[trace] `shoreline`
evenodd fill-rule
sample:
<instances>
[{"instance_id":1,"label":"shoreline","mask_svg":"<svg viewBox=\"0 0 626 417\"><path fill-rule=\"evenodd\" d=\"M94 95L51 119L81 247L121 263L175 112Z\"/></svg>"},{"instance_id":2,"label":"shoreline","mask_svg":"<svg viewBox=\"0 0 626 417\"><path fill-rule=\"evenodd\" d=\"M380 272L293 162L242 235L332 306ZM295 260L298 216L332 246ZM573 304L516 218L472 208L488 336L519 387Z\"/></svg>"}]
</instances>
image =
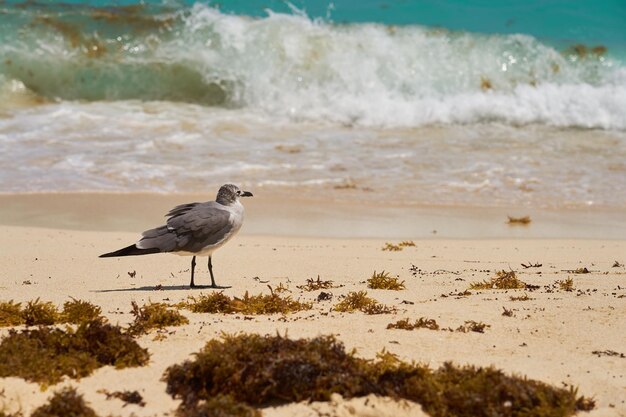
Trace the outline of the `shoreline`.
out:
<instances>
[{"instance_id":1,"label":"shoreline","mask_svg":"<svg viewBox=\"0 0 626 417\"><path fill-rule=\"evenodd\" d=\"M284 194L257 193L254 198L245 199L246 219L241 234L254 235L329 238L450 239L601 239L618 240L626 238L626 213L622 210L590 207L586 209L535 209L531 208L416 206L337 201L308 200L303 198L286 198ZM0 194L0 225L76 230L140 232L164 221L164 214L176 205L194 201L205 201L213 199L213 195L201 194L111 193L30 193L26 194ZM532 222L528 225L508 225L506 216L531 216Z\"/></svg>"}]
</instances>

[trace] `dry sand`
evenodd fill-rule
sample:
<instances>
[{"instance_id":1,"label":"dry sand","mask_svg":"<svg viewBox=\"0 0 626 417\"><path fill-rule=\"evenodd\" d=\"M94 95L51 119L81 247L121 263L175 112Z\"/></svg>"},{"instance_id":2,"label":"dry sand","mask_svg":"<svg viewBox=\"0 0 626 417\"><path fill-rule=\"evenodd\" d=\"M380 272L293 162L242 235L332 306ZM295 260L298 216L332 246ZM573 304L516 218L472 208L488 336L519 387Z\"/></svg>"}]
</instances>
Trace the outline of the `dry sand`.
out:
<instances>
[{"instance_id":1,"label":"dry sand","mask_svg":"<svg viewBox=\"0 0 626 417\"><path fill-rule=\"evenodd\" d=\"M626 262L626 240L576 239L414 239L416 245L395 253L380 250L389 239L352 239L251 235L244 225L243 233L215 254L213 262L218 285L232 286L224 291L227 295L259 294L281 284L289 288L295 299L314 301L314 310L286 316L258 316L249 320L240 315L211 315L183 312L191 324L169 329L165 340L153 341L156 331L138 340L151 353L150 365L142 368L118 370L105 366L81 381L67 380L61 384L75 385L99 415L130 416L170 416L179 403L165 394L165 383L159 379L170 364L180 363L222 332L254 332L264 334L287 334L292 338L332 334L363 357L372 358L384 348L405 360L414 360L437 367L446 361L494 367L559 386L568 385L578 386L581 394L595 397L598 406L588 416L626 416L626 358L594 355L593 351L614 351L626 354L626 268L612 266L615 261ZM190 295L213 290L189 290L189 258L166 254L116 259L98 259L98 255L134 242L139 233L94 231L0 225L0 300L25 301L40 298L60 305L71 297L99 304L110 322L125 325L131 321L130 302L180 302ZM329 404L297 404L263 410L266 416L352 415L365 416L423 416L418 406L377 398L344 401L337 397ZM341 295L354 290L367 290L365 280L375 271L385 270L405 281L406 291L368 290L369 295L398 309L397 314L372 316L361 313L338 313L330 311ZM43 403L57 386L41 391L38 385L15 378L1 378L0 383L0 409L21 410L26 415ZM519 279L541 287L529 293L529 301L511 301L509 296L525 294L523 290L495 290L473 291L467 296L455 295L469 288L470 283L490 278L500 269L516 269ZM401 318L433 318L443 327L456 328L469 319L490 324L484 334L425 330L386 330L386 325ZM344 286L332 290L332 301L316 302L319 291L307 293L295 287L317 276ZM139 390L147 406L128 405L97 392L101 390ZM198 262L196 284L210 283L204 257ZM572 276L575 290L569 293L551 285ZM520 263L540 262L542 267L524 269ZM587 266L589 274L566 272ZM513 317L502 316L503 307L513 311ZM0 336L9 331L0 328Z\"/></svg>"}]
</instances>

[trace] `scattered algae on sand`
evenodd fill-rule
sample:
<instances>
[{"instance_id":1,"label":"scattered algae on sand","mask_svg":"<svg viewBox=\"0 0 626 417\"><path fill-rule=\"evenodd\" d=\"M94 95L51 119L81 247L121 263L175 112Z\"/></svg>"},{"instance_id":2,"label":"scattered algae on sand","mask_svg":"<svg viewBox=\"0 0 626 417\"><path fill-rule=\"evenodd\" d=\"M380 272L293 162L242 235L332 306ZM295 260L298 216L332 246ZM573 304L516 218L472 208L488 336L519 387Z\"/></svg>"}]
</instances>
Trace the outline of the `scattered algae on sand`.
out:
<instances>
[{"instance_id":1,"label":"scattered algae on sand","mask_svg":"<svg viewBox=\"0 0 626 417\"><path fill-rule=\"evenodd\" d=\"M306 302L301 302L290 297L281 295L270 288L270 294L249 295L247 291L242 298L235 297L231 298L221 292L208 295L201 295L198 297L190 297L190 301L183 303L182 306L194 312L201 313L221 313L230 314L234 313L254 315L271 314L286 314L311 309L313 304Z\"/></svg>"},{"instance_id":2,"label":"scattered algae on sand","mask_svg":"<svg viewBox=\"0 0 626 417\"><path fill-rule=\"evenodd\" d=\"M304 285L297 286L297 288L307 291L316 291L322 289L338 288L337 287L332 280L321 280L319 274L316 280L312 278L307 279L306 284Z\"/></svg>"},{"instance_id":3,"label":"scattered algae on sand","mask_svg":"<svg viewBox=\"0 0 626 417\"><path fill-rule=\"evenodd\" d=\"M476 290L499 289L522 289L527 287L527 284L517 278L515 271L507 271L503 270L497 272L495 277L488 281L479 282L475 282L470 284L470 289Z\"/></svg>"},{"instance_id":4,"label":"scattered algae on sand","mask_svg":"<svg viewBox=\"0 0 626 417\"><path fill-rule=\"evenodd\" d=\"M181 314L176 310L164 303L150 303L140 307L133 300L131 313L135 316L134 322L130 324L128 330L129 334L134 335L144 334L155 328L159 329L170 326L178 326L189 323L188 319Z\"/></svg>"},{"instance_id":5,"label":"scattered algae on sand","mask_svg":"<svg viewBox=\"0 0 626 417\"><path fill-rule=\"evenodd\" d=\"M389 314L396 311L395 307L390 307L382 304L372 298L367 296L367 292L363 291L357 292L349 292L339 303L334 306L333 310L339 312L349 312L360 311L367 314Z\"/></svg>"},{"instance_id":6,"label":"scattered algae on sand","mask_svg":"<svg viewBox=\"0 0 626 417\"><path fill-rule=\"evenodd\" d=\"M375 270L371 277L367 280L368 288L373 289L396 290L396 291L405 289L404 281L399 281L398 277L393 277L383 270L382 272L378 273Z\"/></svg>"},{"instance_id":7,"label":"scattered algae on sand","mask_svg":"<svg viewBox=\"0 0 626 417\"><path fill-rule=\"evenodd\" d=\"M439 330L440 328L439 324L433 319L429 319L422 317L413 322L412 324L408 318L399 320L394 323L389 323L386 328L389 329L413 330L415 329L424 328L432 330Z\"/></svg>"}]
</instances>

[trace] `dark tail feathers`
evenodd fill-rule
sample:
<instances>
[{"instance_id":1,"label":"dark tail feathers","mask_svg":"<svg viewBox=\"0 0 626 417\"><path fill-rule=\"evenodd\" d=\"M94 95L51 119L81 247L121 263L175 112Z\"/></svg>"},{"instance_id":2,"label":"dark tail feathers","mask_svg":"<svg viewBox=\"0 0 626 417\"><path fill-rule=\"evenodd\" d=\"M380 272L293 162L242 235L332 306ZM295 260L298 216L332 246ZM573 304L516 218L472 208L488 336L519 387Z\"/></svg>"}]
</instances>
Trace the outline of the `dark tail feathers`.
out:
<instances>
[{"instance_id":1,"label":"dark tail feathers","mask_svg":"<svg viewBox=\"0 0 626 417\"><path fill-rule=\"evenodd\" d=\"M139 248L134 244L119 250L112 252L103 254L99 256L100 258L111 257L133 256L138 255L143 255L155 253L159 253L161 251L157 248L153 248L143 249Z\"/></svg>"}]
</instances>

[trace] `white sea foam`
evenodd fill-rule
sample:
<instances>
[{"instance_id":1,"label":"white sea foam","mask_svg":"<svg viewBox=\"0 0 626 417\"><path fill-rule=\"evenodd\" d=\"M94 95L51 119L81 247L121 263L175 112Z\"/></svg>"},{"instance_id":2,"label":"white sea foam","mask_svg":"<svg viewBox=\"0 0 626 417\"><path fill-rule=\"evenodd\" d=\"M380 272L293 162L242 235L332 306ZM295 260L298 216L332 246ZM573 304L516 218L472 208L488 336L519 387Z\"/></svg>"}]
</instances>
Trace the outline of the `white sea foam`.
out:
<instances>
[{"instance_id":1,"label":"white sea foam","mask_svg":"<svg viewBox=\"0 0 626 417\"><path fill-rule=\"evenodd\" d=\"M369 24L342 26L313 21L301 15L270 14L267 18L257 20L222 14L213 9L197 5L187 18L184 34L160 52L179 61L183 45L192 46L182 53L201 67L207 82L217 82L230 86L231 104L265 111L273 115L287 116L294 120L313 120L370 126L417 126L440 123L469 123L496 121L512 124L540 124L609 129L626 129L626 70L617 62L603 56L580 57L561 53L529 36L517 35L483 35L437 31L418 26L391 27Z\"/></svg>"},{"instance_id":2,"label":"white sea foam","mask_svg":"<svg viewBox=\"0 0 626 417\"><path fill-rule=\"evenodd\" d=\"M556 126L626 130L626 68L624 63L601 51L563 52L526 35L483 35L412 26L393 27L374 24L334 24L310 19L301 13L289 14L270 13L264 19L225 14L198 3L192 8L165 17L174 19L171 28L126 35L121 39L101 37L107 52L97 57L89 56L52 28L40 27L36 33L25 32L18 38L0 46L0 53L11 65L0 63L0 97L5 102L24 102L23 97L33 91L51 99L110 100L169 100L248 110L274 118L373 127L414 127L436 124L468 124L494 121L514 125L541 124Z\"/></svg>"}]
</instances>

